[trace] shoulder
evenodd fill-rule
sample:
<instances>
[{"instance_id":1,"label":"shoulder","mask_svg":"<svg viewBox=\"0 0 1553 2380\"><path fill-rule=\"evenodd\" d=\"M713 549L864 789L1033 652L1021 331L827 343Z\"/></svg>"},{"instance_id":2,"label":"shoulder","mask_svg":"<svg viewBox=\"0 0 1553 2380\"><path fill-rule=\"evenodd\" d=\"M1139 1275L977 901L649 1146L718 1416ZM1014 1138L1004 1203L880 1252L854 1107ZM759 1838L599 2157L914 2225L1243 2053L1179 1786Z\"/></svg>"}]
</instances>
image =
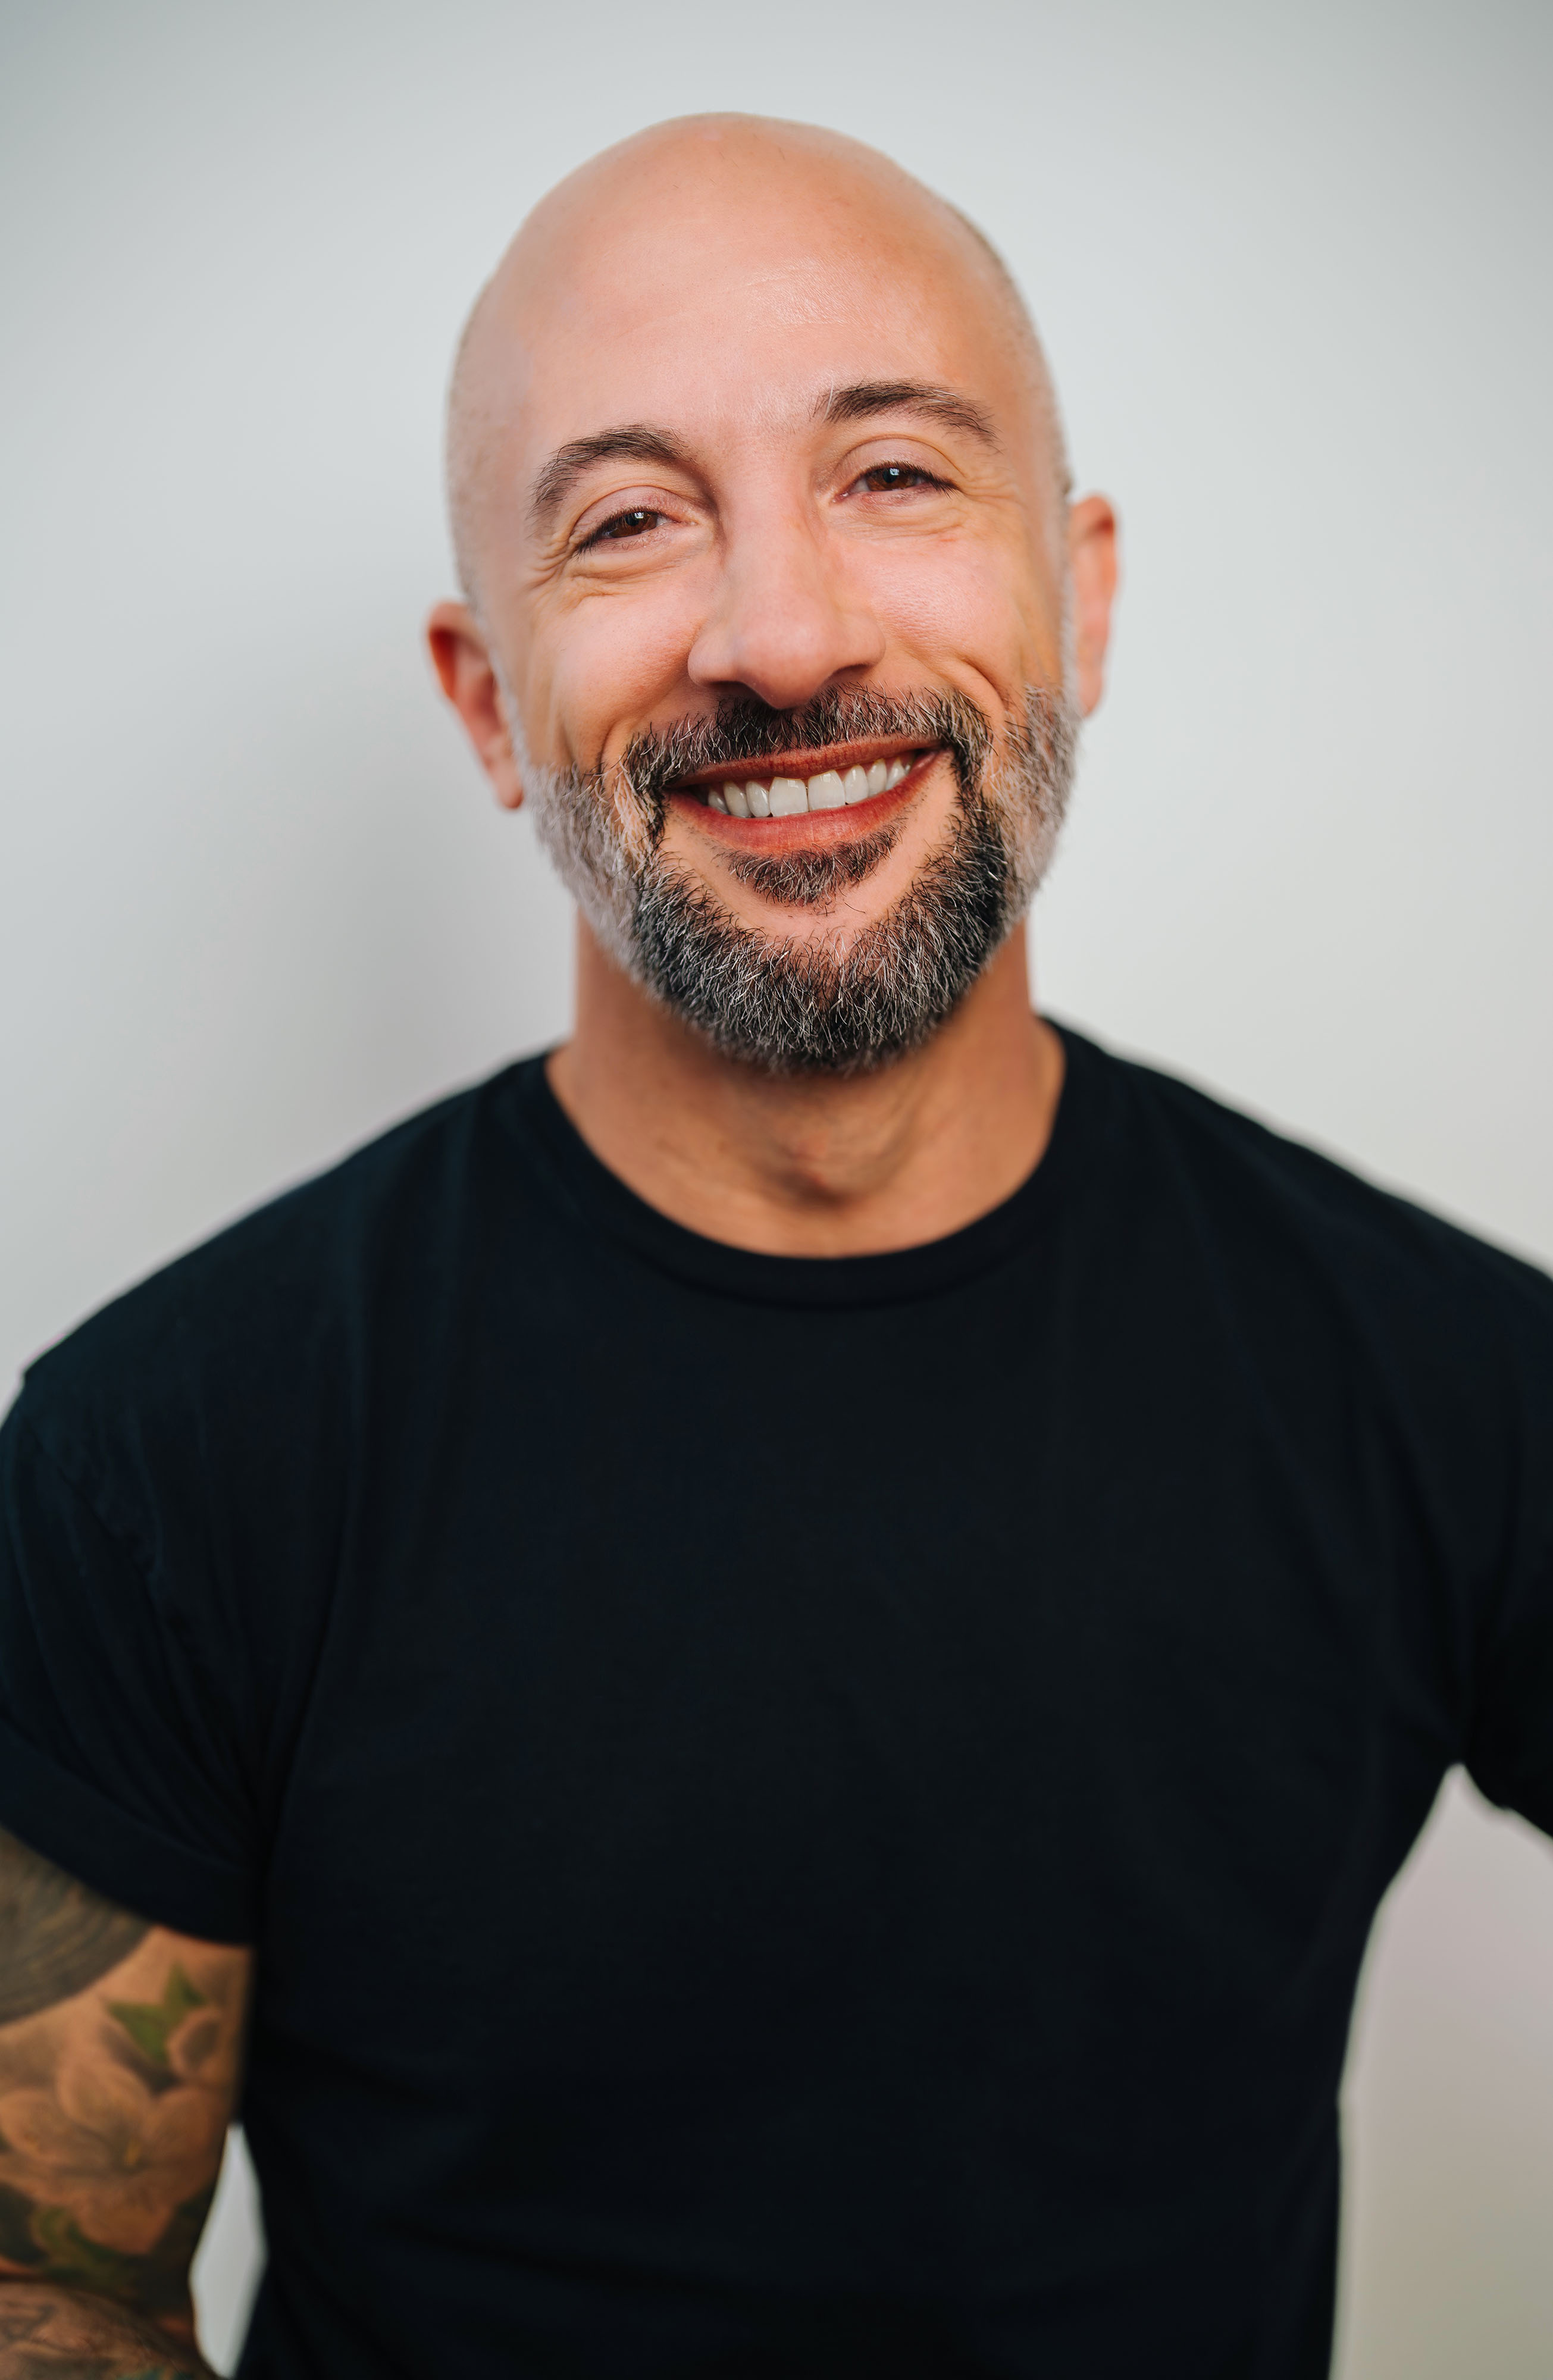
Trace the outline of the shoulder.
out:
<instances>
[{"instance_id":1,"label":"shoulder","mask_svg":"<svg viewBox=\"0 0 1553 2380\"><path fill-rule=\"evenodd\" d=\"M444 1276L451 1252L510 1142L503 1120L520 1065L418 1111L329 1169L232 1223L103 1306L30 1366L13 1418L71 1475L89 1487L132 1441L142 1450L170 1432L188 1452L199 1439L249 1433L258 1455L267 1436L281 1428L293 1443L337 1396L383 1309L413 1293L416 1278Z\"/></svg>"},{"instance_id":2,"label":"shoulder","mask_svg":"<svg viewBox=\"0 0 1553 2380\"><path fill-rule=\"evenodd\" d=\"M1299 1283L1323 1304L1371 1320L1396 1340L1471 1341L1532 1365L1553 1392L1553 1280L1535 1264L1498 1246L1182 1079L1069 1037L1102 1092L1101 1104L1115 1159L1138 1173L1141 1196L1171 1207L1178 1222L1195 1232L1242 1281L1269 1274Z\"/></svg>"},{"instance_id":3,"label":"shoulder","mask_svg":"<svg viewBox=\"0 0 1553 2380\"><path fill-rule=\"evenodd\" d=\"M504 1095L508 1074L416 1115L324 1173L231 1225L104 1307L33 1366L0 1437L0 1720L9 1814L61 1866L186 1932L248 1939L256 1832L274 1821L335 1602L353 1518L404 1464L443 1308L460 1296L482 1215L511 1219L516 1147Z\"/></svg>"}]
</instances>

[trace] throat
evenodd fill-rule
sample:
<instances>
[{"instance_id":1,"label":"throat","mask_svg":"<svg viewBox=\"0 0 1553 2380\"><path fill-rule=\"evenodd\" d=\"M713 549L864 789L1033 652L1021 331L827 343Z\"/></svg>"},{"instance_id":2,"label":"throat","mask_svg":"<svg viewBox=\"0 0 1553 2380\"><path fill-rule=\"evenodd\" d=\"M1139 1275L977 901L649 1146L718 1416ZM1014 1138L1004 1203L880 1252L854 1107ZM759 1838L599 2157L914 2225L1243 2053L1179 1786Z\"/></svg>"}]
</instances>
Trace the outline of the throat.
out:
<instances>
[{"instance_id":1,"label":"throat","mask_svg":"<svg viewBox=\"0 0 1553 2380\"><path fill-rule=\"evenodd\" d=\"M548 1062L547 1075L559 1103L595 1157L649 1205L700 1236L760 1254L825 1257L890 1252L942 1238L1000 1205L1025 1179L1044 1152L1060 1094L1064 1062L1060 1038L1030 1012L1023 928L1013 931L952 1018L926 1045L877 1072L854 1076L774 1075L722 1055L615 967L584 926L580 948L576 1036Z\"/></svg>"}]
</instances>

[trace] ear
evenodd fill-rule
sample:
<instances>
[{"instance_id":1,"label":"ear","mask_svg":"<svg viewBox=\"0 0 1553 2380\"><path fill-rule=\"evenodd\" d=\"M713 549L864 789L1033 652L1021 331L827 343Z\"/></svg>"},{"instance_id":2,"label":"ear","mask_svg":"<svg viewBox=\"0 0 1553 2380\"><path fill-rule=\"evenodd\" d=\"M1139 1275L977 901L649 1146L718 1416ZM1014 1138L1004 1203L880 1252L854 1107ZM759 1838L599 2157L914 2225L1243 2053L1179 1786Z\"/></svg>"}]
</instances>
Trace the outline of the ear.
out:
<instances>
[{"instance_id":1,"label":"ear","mask_svg":"<svg viewBox=\"0 0 1553 2380\"><path fill-rule=\"evenodd\" d=\"M1088 716L1099 703L1104 687L1104 664L1109 641L1110 615L1118 577L1117 523L1113 507L1104 496L1091 495L1068 507L1069 558L1074 611L1074 652L1076 693L1082 715Z\"/></svg>"},{"instance_id":2,"label":"ear","mask_svg":"<svg viewBox=\"0 0 1553 2380\"><path fill-rule=\"evenodd\" d=\"M429 618L426 634L429 650L443 694L457 711L475 751L504 807L515 809L523 802L523 788L516 769L505 703L485 638L473 613L463 602L439 602Z\"/></svg>"}]
</instances>

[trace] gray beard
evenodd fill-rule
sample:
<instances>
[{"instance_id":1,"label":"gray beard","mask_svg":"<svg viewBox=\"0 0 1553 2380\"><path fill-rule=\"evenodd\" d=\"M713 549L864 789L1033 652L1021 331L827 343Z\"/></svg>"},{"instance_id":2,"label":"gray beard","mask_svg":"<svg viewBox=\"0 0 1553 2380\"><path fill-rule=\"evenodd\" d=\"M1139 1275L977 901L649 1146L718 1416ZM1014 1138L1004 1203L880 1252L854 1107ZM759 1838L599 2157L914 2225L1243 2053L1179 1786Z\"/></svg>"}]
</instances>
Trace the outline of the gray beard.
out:
<instances>
[{"instance_id":1,"label":"gray beard","mask_svg":"<svg viewBox=\"0 0 1553 2380\"><path fill-rule=\"evenodd\" d=\"M716 717L639 735L614 768L601 772L538 765L517 745L516 759L540 840L607 954L662 1004L725 1054L773 1074L855 1074L875 1069L922 1045L943 1024L1024 914L1049 865L1062 820L1075 758L1077 716L1069 699L1032 686L999 752L986 716L962 695L889 698L867 689L831 693L792 714L746 701L727 705ZM948 749L958 791L947 837L890 910L863 929L795 940L748 926L731 915L702 879L661 851L667 789L695 771L727 761L758 763L767 755L888 735ZM768 856L739 852L726 863L761 898L823 917L892 849L905 822L897 820L846 849Z\"/></svg>"}]
</instances>

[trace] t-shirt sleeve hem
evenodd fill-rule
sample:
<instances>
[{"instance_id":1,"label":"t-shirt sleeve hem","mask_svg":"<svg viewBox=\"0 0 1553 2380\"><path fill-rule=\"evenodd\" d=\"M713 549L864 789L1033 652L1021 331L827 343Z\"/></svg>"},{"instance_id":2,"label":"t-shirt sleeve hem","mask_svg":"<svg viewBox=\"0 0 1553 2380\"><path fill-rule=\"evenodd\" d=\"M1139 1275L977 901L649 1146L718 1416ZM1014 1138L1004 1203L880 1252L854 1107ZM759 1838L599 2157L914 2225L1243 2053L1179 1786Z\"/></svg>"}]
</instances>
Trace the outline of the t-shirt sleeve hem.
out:
<instances>
[{"instance_id":1,"label":"t-shirt sleeve hem","mask_svg":"<svg viewBox=\"0 0 1553 2380\"><path fill-rule=\"evenodd\" d=\"M1465 1765L1474 1783L1487 1802L1525 1820L1543 1833L1553 1839L1553 1766L1546 1767L1535 1776L1511 1779L1497 1774L1492 1767L1468 1753Z\"/></svg>"},{"instance_id":2,"label":"t-shirt sleeve hem","mask_svg":"<svg viewBox=\"0 0 1553 2380\"><path fill-rule=\"evenodd\" d=\"M257 1938L255 1879L245 1871L188 1849L123 1812L98 1791L34 1747L0 1718L0 1825L71 1876L152 1924L203 1940L247 1946Z\"/></svg>"}]
</instances>

